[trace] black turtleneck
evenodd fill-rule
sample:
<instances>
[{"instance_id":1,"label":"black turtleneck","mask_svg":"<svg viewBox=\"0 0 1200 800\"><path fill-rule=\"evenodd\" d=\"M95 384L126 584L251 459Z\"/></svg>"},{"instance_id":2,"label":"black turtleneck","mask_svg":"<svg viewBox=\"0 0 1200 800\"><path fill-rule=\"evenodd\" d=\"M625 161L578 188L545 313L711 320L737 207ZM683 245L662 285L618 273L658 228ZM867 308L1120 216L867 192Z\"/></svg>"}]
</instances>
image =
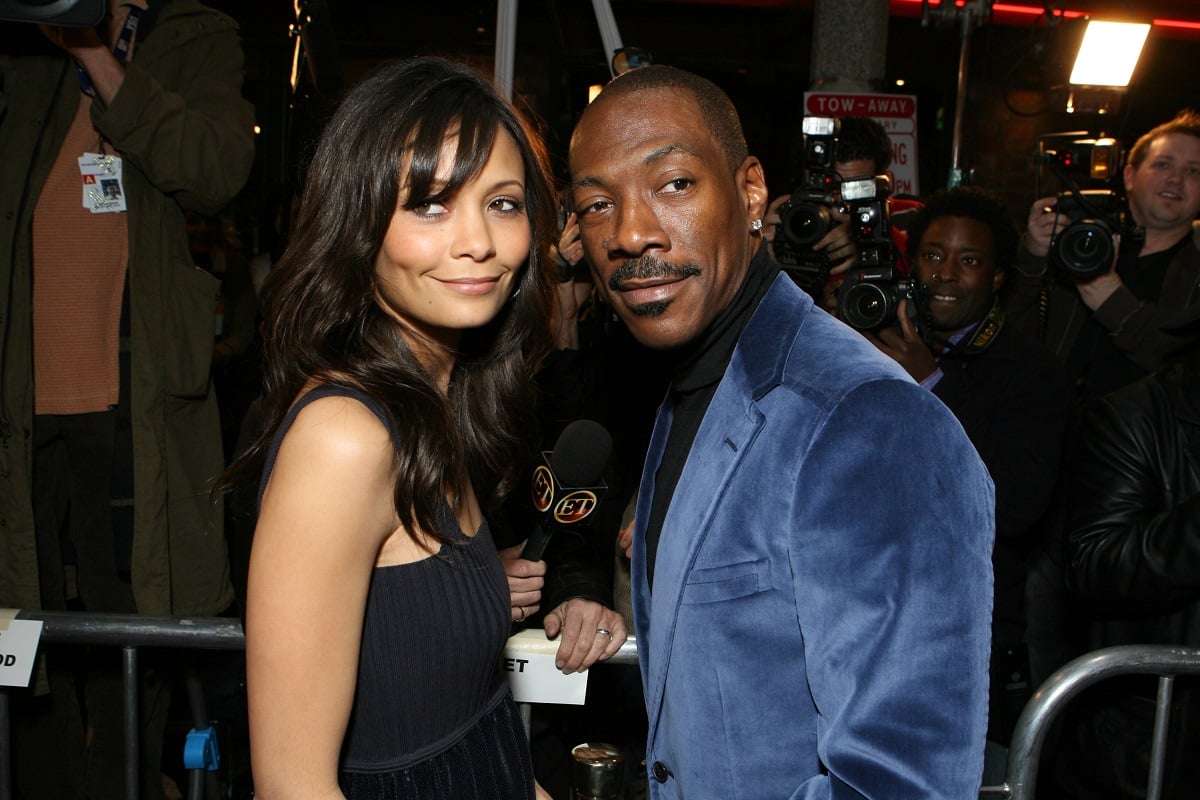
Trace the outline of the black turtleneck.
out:
<instances>
[{"instance_id":1,"label":"black turtleneck","mask_svg":"<svg viewBox=\"0 0 1200 800\"><path fill-rule=\"evenodd\" d=\"M730 303L696 339L676 350L677 362L672 375L669 398L674 414L663 457L655 476L655 490L646 531L647 578L652 586L656 553L663 523L676 486L707 408L728 365L741 334L766 292L779 272L779 265L768 257L766 247L761 247L750 263L742 285Z\"/></svg>"}]
</instances>

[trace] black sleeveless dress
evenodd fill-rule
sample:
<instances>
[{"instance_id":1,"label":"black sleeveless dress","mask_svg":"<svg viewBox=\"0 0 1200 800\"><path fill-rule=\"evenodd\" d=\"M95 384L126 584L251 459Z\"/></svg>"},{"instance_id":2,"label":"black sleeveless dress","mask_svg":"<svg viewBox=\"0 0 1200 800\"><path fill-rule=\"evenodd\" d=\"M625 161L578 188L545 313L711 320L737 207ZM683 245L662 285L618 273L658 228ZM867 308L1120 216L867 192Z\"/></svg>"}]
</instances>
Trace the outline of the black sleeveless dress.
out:
<instances>
[{"instance_id":1,"label":"black sleeveless dress","mask_svg":"<svg viewBox=\"0 0 1200 800\"><path fill-rule=\"evenodd\" d=\"M510 602L507 582L486 522L473 538L462 534L447 504L438 522L438 533L448 540L436 556L411 563L376 568L371 579L364 618L355 697L339 765L339 782L348 800L508 800L533 797L533 777L527 740L514 702L499 668L510 627ZM387 417L374 401L358 390L325 384L310 391L294 405L276 433L265 464L260 500L283 437L304 405L324 396L346 396L361 402L388 426Z\"/></svg>"}]
</instances>

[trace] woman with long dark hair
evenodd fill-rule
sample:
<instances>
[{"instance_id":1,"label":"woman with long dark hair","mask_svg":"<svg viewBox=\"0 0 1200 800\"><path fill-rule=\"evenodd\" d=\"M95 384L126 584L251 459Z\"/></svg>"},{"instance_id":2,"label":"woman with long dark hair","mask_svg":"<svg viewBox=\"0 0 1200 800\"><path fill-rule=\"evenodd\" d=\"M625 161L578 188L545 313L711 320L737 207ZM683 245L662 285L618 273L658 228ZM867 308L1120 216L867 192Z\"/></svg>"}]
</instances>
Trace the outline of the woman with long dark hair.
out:
<instances>
[{"instance_id":1,"label":"woman with long dark hair","mask_svg":"<svg viewBox=\"0 0 1200 800\"><path fill-rule=\"evenodd\" d=\"M519 481L533 425L532 374L543 351L552 287L545 270L543 245L553 237L554 202L541 141L487 80L465 66L426 57L388 64L350 92L328 124L315 151L290 246L268 280L267 294L265 433L233 467L233 477L262 468L259 510L250 560L246 622L251 751L257 798L528 798L535 794L527 740L498 665L511 621L509 589L485 519Z\"/></svg>"}]
</instances>

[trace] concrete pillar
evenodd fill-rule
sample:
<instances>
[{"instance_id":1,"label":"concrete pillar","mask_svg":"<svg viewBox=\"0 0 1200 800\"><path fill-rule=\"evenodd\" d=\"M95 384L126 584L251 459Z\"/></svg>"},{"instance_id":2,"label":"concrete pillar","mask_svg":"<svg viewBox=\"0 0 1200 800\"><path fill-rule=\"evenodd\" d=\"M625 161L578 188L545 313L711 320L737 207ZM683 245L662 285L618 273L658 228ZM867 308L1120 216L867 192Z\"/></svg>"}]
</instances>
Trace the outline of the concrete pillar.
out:
<instances>
[{"instance_id":1,"label":"concrete pillar","mask_svg":"<svg viewBox=\"0 0 1200 800\"><path fill-rule=\"evenodd\" d=\"M810 88L838 92L872 92L881 90L885 75L889 13L889 0L815 0Z\"/></svg>"}]
</instances>

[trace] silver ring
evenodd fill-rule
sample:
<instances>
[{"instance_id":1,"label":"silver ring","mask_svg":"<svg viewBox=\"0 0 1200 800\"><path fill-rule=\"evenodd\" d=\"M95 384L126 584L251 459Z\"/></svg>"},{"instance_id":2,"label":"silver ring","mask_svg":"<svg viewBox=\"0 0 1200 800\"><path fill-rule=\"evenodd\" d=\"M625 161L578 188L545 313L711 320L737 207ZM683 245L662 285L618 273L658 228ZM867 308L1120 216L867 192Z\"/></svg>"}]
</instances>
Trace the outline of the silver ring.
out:
<instances>
[{"instance_id":1,"label":"silver ring","mask_svg":"<svg viewBox=\"0 0 1200 800\"><path fill-rule=\"evenodd\" d=\"M603 634L607 636L611 639L612 635L611 631L603 628L597 628L596 631L597 634Z\"/></svg>"},{"instance_id":2,"label":"silver ring","mask_svg":"<svg viewBox=\"0 0 1200 800\"><path fill-rule=\"evenodd\" d=\"M520 605L521 615L517 621L519 623L524 621L527 617L527 612L526 607Z\"/></svg>"}]
</instances>

